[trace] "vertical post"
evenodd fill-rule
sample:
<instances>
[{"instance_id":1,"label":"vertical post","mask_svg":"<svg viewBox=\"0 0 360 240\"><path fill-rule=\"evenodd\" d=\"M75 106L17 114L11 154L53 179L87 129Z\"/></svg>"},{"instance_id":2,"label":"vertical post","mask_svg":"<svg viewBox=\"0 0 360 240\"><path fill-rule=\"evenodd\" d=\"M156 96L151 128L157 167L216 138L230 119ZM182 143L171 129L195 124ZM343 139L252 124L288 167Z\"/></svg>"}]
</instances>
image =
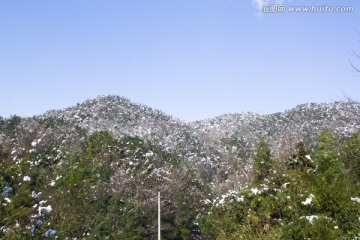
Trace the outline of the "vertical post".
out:
<instances>
[{"instance_id":1,"label":"vertical post","mask_svg":"<svg viewBox=\"0 0 360 240\"><path fill-rule=\"evenodd\" d=\"M161 215L160 206L160 192L158 192L158 240L161 240L161 224L160 226L161 222L161 217L160 213Z\"/></svg>"}]
</instances>

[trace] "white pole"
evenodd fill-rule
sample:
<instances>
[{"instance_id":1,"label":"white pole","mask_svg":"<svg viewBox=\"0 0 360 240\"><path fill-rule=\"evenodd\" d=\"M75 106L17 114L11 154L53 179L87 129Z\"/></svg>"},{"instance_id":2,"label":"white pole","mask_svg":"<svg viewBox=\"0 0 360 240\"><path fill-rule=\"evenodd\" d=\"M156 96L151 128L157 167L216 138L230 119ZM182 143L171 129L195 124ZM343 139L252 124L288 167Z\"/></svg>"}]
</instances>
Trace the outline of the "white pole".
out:
<instances>
[{"instance_id":1,"label":"white pole","mask_svg":"<svg viewBox=\"0 0 360 240\"><path fill-rule=\"evenodd\" d=\"M161 218L160 215L161 217L160 212L161 212L160 209L160 192L158 192L158 240L161 240L161 224L160 226L161 222Z\"/></svg>"}]
</instances>

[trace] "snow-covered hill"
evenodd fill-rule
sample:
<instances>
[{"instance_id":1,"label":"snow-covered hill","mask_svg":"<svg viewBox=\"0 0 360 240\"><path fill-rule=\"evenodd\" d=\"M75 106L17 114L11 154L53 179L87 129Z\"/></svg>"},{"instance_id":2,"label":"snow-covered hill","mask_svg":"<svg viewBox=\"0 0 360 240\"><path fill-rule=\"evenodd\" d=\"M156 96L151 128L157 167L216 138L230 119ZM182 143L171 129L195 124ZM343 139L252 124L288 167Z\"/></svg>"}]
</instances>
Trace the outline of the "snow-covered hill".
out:
<instances>
[{"instance_id":1,"label":"snow-covered hill","mask_svg":"<svg viewBox=\"0 0 360 240\"><path fill-rule=\"evenodd\" d=\"M105 96L89 100L75 106L62 110L50 111L39 118L59 118L76 125L90 132L93 132L102 130L111 132L117 136L135 136L145 140L148 140L156 144L169 151L181 150L182 151L192 151L200 144L189 126L183 122L158 110L153 109L144 105L133 103L127 99L117 96Z\"/></svg>"},{"instance_id":2,"label":"snow-covered hill","mask_svg":"<svg viewBox=\"0 0 360 240\"><path fill-rule=\"evenodd\" d=\"M297 141L312 141L318 131L326 129L330 129L341 135L347 135L360 130L360 104L348 102L338 102L322 104L304 104L283 112L271 114L247 113L227 114L222 116L194 122L184 122L160 111L140 104L136 104L127 99L117 96L105 96L89 100L75 106L62 110L50 111L38 118L58 118L76 125L90 132L102 130L109 131L118 136L136 136L154 143L170 151L197 152L203 148L210 149L214 148L219 150L226 139L241 138L253 147L259 137L266 137L273 147L278 149Z\"/></svg>"},{"instance_id":3,"label":"snow-covered hill","mask_svg":"<svg viewBox=\"0 0 360 240\"><path fill-rule=\"evenodd\" d=\"M352 102L339 102L319 104L312 103L300 105L287 111L273 114L247 113L228 114L205 120L190 122L184 122L164 113L141 104L133 103L129 100L118 96L102 96L62 110L50 111L36 118L41 119L60 119L68 124L77 126L89 132L104 130L112 133L116 136L129 136L138 137L154 144L171 153L175 153L179 158L188 163L198 170L199 174L216 185L227 184L225 180L236 183L240 186L250 178L252 160L251 153L260 137L265 137L269 142L274 152L285 154L298 142L302 141L311 146L316 141L316 135L320 130L329 129L341 135L346 136L360 130L360 105ZM283 156L274 156L278 159Z\"/></svg>"},{"instance_id":4,"label":"snow-covered hill","mask_svg":"<svg viewBox=\"0 0 360 240\"><path fill-rule=\"evenodd\" d=\"M221 139L228 139L234 137L241 137L253 147L259 137L265 137L270 143L274 150L280 150L290 146L300 141L304 141L311 144L319 131L327 129L334 131L338 134L346 136L360 130L360 105L356 103L346 102L333 102L335 103L317 104L313 103L300 105L288 111L271 114L243 113L244 114L230 114L191 123L190 126L201 134L200 140L209 145L216 145L221 144Z\"/></svg>"}]
</instances>

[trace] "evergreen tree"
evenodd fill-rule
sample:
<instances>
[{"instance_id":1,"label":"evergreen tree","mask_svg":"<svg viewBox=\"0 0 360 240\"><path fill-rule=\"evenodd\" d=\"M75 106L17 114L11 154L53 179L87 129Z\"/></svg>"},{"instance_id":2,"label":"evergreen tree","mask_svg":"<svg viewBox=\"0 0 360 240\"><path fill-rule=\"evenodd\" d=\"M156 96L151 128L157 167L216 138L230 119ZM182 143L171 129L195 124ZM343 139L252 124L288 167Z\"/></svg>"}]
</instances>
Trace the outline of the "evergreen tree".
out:
<instances>
[{"instance_id":1,"label":"evergreen tree","mask_svg":"<svg viewBox=\"0 0 360 240\"><path fill-rule=\"evenodd\" d=\"M309 152L306 148L304 143L302 142L298 142L300 143L296 144L296 153L292 154L290 158L287 161L287 168L296 170L294 169L300 168L302 172L303 171L307 168L312 167L310 168L314 168L311 157L310 158Z\"/></svg>"},{"instance_id":2,"label":"evergreen tree","mask_svg":"<svg viewBox=\"0 0 360 240\"><path fill-rule=\"evenodd\" d=\"M266 140L263 138L261 138L258 144L254 153L253 162L254 160L253 166L253 170L254 182L257 183L264 181L269 174L273 164L273 162L271 158L271 152L270 147Z\"/></svg>"},{"instance_id":3,"label":"evergreen tree","mask_svg":"<svg viewBox=\"0 0 360 240\"><path fill-rule=\"evenodd\" d=\"M345 166L345 168L351 181L355 183L355 184L359 184L360 182L360 133L356 133L342 143L342 150L341 159Z\"/></svg>"}]
</instances>

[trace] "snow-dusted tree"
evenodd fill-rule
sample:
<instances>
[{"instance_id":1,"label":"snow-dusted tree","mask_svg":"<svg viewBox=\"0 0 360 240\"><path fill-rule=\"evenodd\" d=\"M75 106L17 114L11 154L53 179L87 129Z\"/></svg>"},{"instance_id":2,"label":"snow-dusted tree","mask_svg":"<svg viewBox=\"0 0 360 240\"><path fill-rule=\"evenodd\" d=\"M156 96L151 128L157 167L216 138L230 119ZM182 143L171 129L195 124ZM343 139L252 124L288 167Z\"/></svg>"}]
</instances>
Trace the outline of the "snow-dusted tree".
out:
<instances>
[{"instance_id":1,"label":"snow-dusted tree","mask_svg":"<svg viewBox=\"0 0 360 240\"><path fill-rule=\"evenodd\" d=\"M263 181L269 175L273 164L273 160L271 158L271 152L270 147L266 140L263 138L261 138L255 150L253 160L254 160L253 167L253 171L254 181L255 183L259 183Z\"/></svg>"}]
</instances>

